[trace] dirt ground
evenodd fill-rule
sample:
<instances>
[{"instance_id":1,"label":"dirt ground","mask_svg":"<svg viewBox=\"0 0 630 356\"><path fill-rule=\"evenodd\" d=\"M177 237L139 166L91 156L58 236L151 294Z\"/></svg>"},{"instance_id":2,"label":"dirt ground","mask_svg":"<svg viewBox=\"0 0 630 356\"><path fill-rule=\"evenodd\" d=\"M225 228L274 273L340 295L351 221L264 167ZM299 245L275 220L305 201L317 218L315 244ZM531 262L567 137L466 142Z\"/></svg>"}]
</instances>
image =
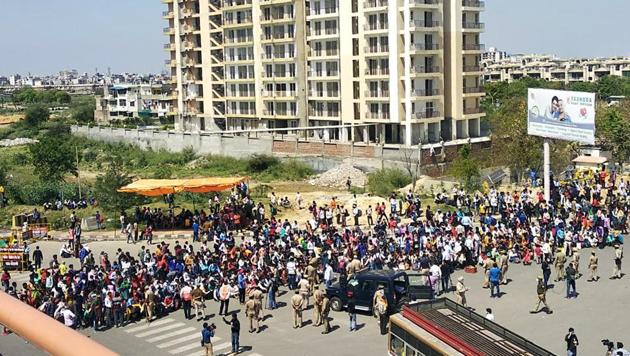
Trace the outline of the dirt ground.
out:
<instances>
[{"instance_id":1,"label":"dirt ground","mask_svg":"<svg viewBox=\"0 0 630 356\"><path fill-rule=\"evenodd\" d=\"M23 114L0 114L0 125L5 125L13 123L21 120L24 116Z\"/></svg>"}]
</instances>

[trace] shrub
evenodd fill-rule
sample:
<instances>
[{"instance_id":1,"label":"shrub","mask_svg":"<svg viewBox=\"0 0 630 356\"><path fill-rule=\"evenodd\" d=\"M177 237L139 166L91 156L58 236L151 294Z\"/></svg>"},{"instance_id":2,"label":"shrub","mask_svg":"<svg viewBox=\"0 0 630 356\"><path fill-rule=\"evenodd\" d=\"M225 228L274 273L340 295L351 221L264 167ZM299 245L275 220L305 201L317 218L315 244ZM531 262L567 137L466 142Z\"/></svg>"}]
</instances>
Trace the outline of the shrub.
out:
<instances>
[{"instance_id":1,"label":"shrub","mask_svg":"<svg viewBox=\"0 0 630 356\"><path fill-rule=\"evenodd\" d=\"M312 168L305 163L294 159L292 159L285 162L280 162L279 164L271 166L264 171L259 173L258 178L263 181L282 180L296 181L305 179L313 174Z\"/></svg>"},{"instance_id":2,"label":"shrub","mask_svg":"<svg viewBox=\"0 0 630 356\"><path fill-rule=\"evenodd\" d=\"M259 173L268 170L270 167L279 165L280 163L279 159L275 157L267 155L253 155L248 162L248 171L255 173Z\"/></svg>"},{"instance_id":3,"label":"shrub","mask_svg":"<svg viewBox=\"0 0 630 356\"><path fill-rule=\"evenodd\" d=\"M60 183L49 181L39 181L31 184L23 184L16 182L9 183L6 188L6 193L9 200L16 204L33 205L40 205L46 202L50 202L59 199L74 199L78 198L78 186L70 183Z\"/></svg>"},{"instance_id":4,"label":"shrub","mask_svg":"<svg viewBox=\"0 0 630 356\"><path fill-rule=\"evenodd\" d=\"M411 183L411 177L403 171L399 169L392 169L389 168L385 169L381 169L368 175L368 190L373 194L385 197L392 193L392 192L405 186Z\"/></svg>"}]
</instances>

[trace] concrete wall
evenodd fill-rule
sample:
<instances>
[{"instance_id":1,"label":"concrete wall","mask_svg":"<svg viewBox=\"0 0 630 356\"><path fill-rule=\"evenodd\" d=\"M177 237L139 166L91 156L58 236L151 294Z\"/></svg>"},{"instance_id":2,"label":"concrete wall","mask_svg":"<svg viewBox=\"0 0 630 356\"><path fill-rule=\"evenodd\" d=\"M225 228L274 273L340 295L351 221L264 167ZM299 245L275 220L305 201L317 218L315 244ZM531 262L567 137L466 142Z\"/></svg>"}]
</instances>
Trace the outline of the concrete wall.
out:
<instances>
[{"instance_id":1,"label":"concrete wall","mask_svg":"<svg viewBox=\"0 0 630 356\"><path fill-rule=\"evenodd\" d=\"M193 132L164 131L160 130L78 126L74 125L70 128L73 134L95 140L113 143L120 142L135 145L143 149L164 150L176 152L189 148L202 155L212 154L242 158L257 154L274 155L283 158L298 158L309 165L317 172L328 170L344 162L368 172L383 168L399 168L405 170L405 154L396 146L368 145L361 143L325 142L321 140L306 140L294 138L276 139L270 136L260 137L234 136ZM459 146L468 142L468 140L445 142L443 156L440 145L422 145L422 173L433 176L444 175L445 165L456 157ZM486 139L471 139L473 152L489 148L491 143ZM438 165L433 165L430 154L431 146L436 150ZM417 151L413 148L407 148L408 155L411 154L413 160L417 158Z\"/></svg>"},{"instance_id":2,"label":"concrete wall","mask_svg":"<svg viewBox=\"0 0 630 356\"><path fill-rule=\"evenodd\" d=\"M224 136L198 133L150 130L102 127L72 126L71 130L74 135L86 137L90 139L108 142L122 142L136 145L140 148L158 150L163 149L174 152L179 152L187 148L191 148L199 154L212 154L236 157L246 157L255 154L272 154L272 147L273 141L269 139L228 136Z\"/></svg>"}]
</instances>

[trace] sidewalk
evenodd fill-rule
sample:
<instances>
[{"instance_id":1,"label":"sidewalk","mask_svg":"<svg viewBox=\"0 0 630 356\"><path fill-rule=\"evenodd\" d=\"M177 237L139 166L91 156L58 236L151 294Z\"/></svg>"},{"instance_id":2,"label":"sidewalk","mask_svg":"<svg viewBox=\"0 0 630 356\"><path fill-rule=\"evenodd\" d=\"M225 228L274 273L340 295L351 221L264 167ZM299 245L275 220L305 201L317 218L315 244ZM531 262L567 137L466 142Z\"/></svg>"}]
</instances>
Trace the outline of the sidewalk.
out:
<instances>
[{"instance_id":1,"label":"sidewalk","mask_svg":"<svg viewBox=\"0 0 630 356\"><path fill-rule=\"evenodd\" d=\"M126 241L126 235L121 233L120 231L90 231L81 233L81 240L85 242L90 241ZM167 230L163 231L153 231L153 240L164 239L192 239L193 235L191 230ZM49 237L41 240L68 241L68 231L49 231Z\"/></svg>"}]
</instances>

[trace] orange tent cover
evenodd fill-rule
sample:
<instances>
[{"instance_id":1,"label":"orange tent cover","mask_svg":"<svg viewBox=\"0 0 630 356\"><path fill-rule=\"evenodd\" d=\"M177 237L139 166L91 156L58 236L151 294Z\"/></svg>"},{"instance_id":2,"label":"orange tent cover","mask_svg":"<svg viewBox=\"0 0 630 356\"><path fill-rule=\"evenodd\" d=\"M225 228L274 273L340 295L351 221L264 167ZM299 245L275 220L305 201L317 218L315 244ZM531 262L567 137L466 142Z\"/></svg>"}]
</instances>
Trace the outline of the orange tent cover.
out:
<instances>
[{"instance_id":1,"label":"orange tent cover","mask_svg":"<svg viewBox=\"0 0 630 356\"><path fill-rule=\"evenodd\" d=\"M126 186L119 188L117 192L132 193L147 196L158 196L166 194L184 192L182 191L200 193L214 192L228 190L247 179L244 177L231 177L227 178L217 177L209 178L175 179L140 179Z\"/></svg>"}]
</instances>

